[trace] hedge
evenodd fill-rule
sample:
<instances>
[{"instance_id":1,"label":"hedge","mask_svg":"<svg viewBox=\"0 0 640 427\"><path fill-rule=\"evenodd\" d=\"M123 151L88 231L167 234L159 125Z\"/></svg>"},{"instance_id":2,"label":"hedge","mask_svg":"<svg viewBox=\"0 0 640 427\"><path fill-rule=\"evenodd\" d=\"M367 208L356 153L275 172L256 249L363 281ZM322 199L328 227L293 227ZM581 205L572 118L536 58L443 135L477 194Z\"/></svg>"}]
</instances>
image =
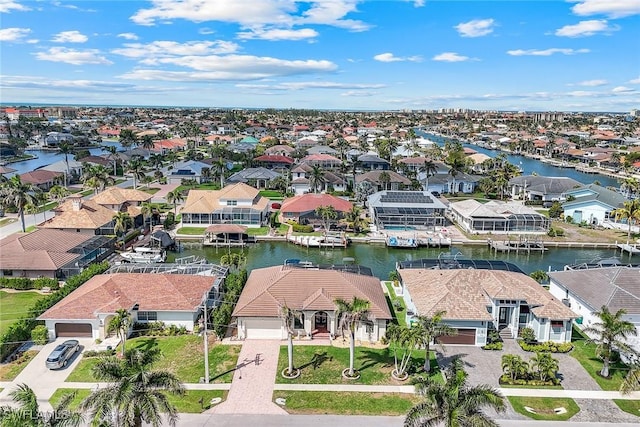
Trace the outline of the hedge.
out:
<instances>
[{"instance_id":1,"label":"hedge","mask_svg":"<svg viewBox=\"0 0 640 427\"><path fill-rule=\"evenodd\" d=\"M524 351L531 352L541 352L562 353L566 353L570 352L573 348L573 344L568 342L566 343L558 343L549 341L545 342L535 342L531 343L523 340L518 340L519 345Z\"/></svg>"},{"instance_id":2,"label":"hedge","mask_svg":"<svg viewBox=\"0 0 640 427\"><path fill-rule=\"evenodd\" d=\"M213 310L213 328L217 335L220 339L224 338L227 328L230 323L233 310L237 302L247 280L247 270L244 269L239 271L231 273L228 275L220 291L224 295L220 306Z\"/></svg>"},{"instance_id":3,"label":"hedge","mask_svg":"<svg viewBox=\"0 0 640 427\"><path fill-rule=\"evenodd\" d=\"M41 289L44 287L48 287L52 289L58 288L58 280L51 278L42 278L32 279L24 277L0 277L0 288L5 288L18 290L22 290Z\"/></svg>"},{"instance_id":4,"label":"hedge","mask_svg":"<svg viewBox=\"0 0 640 427\"><path fill-rule=\"evenodd\" d=\"M94 276L102 273L109 268L109 263L105 261L101 263L92 264L86 268L80 273L69 278L66 282L64 286L56 290L51 294L47 295L35 302L28 312L30 313L9 326L8 330L0 337L0 360L4 360L9 355L18 347L23 343L30 340L31 336L31 331L40 323L34 319L39 316Z\"/></svg>"}]
</instances>

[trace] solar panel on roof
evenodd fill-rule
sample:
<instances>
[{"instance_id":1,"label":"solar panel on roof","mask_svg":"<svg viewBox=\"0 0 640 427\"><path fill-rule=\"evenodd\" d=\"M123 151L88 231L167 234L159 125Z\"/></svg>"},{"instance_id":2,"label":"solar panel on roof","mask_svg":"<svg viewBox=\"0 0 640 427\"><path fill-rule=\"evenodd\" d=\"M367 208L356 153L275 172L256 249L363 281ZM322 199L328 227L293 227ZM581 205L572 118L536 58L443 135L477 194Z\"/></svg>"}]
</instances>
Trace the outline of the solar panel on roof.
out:
<instances>
[{"instance_id":1,"label":"solar panel on roof","mask_svg":"<svg viewBox=\"0 0 640 427\"><path fill-rule=\"evenodd\" d=\"M411 204L422 203L432 203L432 199L427 195L421 192L388 192L380 197L380 201L390 203L407 203Z\"/></svg>"}]
</instances>

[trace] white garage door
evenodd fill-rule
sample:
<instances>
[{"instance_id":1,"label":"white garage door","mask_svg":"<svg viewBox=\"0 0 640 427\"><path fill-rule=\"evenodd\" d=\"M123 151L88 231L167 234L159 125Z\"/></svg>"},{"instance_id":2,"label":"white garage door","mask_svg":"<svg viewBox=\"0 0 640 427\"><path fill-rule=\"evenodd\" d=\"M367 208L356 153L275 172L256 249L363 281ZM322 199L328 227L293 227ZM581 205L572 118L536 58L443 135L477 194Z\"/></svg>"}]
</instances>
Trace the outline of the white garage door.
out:
<instances>
[{"instance_id":1,"label":"white garage door","mask_svg":"<svg viewBox=\"0 0 640 427\"><path fill-rule=\"evenodd\" d=\"M282 334L281 330L282 324L280 319L262 319L258 320L245 320L247 338L252 339L282 339Z\"/></svg>"}]
</instances>

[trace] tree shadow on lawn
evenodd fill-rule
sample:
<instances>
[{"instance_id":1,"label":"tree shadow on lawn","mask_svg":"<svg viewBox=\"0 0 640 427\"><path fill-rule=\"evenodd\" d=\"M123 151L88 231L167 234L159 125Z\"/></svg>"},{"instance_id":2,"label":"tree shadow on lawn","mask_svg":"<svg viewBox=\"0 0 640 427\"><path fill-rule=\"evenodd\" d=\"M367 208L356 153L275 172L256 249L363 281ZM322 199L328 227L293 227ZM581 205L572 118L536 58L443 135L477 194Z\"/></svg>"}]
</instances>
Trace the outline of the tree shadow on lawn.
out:
<instances>
[{"instance_id":1,"label":"tree shadow on lawn","mask_svg":"<svg viewBox=\"0 0 640 427\"><path fill-rule=\"evenodd\" d=\"M135 348L145 352L150 351L159 351L158 340L154 337L148 337L150 338L137 339L136 342Z\"/></svg>"},{"instance_id":2,"label":"tree shadow on lawn","mask_svg":"<svg viewBox=\"0 0 640 427\"><path fill-rule=\"evenodd\" d=\"M462 360L464 366L470 368L474 368L476 365L466 360L465 357L469 355L466 353L458 353L451 355L445 355L440 351L436 349L436 359L441 369L443 369L450 365L454 359L458 358Z\"/></svg>"},{"instance_id":3,"label":"tree shadow on lawn","mask_svg":"<svg viewBox=\"0 0 640 427\"><path fill-rule=\"evenodd\" d=\"M381 368L387 368L392 367L394 362L392 350L391 352L388 348L384 352L380 351L376 351L367 349L360 349L359 354L357 358L363 364L356 370L363 371L372 367L378 366Z\"/></svg>"},{"instance_id":4,"label":"tree shadow on lawn","mask_svg":"<svg viewBox=\"0 0 640 427\"><path fill-rule=\"evenodd\" d=\"M311 366L315 370L320 368L323 363L327 361L333 361L333 357L328 355L326 351L321 353L315 352L310 361L297 367L298 369L303 370L306 368Z\"/></svg>"}]
</instances>

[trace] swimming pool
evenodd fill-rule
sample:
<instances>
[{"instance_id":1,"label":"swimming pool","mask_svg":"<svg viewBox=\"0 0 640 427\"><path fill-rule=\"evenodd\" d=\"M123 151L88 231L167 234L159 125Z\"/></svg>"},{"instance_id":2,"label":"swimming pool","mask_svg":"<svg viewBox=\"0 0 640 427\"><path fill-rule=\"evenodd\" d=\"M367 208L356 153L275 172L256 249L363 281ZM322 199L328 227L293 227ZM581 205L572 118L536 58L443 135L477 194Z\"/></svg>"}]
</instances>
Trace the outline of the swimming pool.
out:
<instances>
[{"instance_id":1,"label":"swimming pool","mask_svg":"<svg viewBox=\"0 0 640 427\"><path fill-rule=\"evenodd\" d=\"M406 231L412 230L416 230L416 227L412 226L405 226L399 225L397 226L393 225L389 225L384 227L385 230L408 230Z\"/></svg>"}]
</instances>

